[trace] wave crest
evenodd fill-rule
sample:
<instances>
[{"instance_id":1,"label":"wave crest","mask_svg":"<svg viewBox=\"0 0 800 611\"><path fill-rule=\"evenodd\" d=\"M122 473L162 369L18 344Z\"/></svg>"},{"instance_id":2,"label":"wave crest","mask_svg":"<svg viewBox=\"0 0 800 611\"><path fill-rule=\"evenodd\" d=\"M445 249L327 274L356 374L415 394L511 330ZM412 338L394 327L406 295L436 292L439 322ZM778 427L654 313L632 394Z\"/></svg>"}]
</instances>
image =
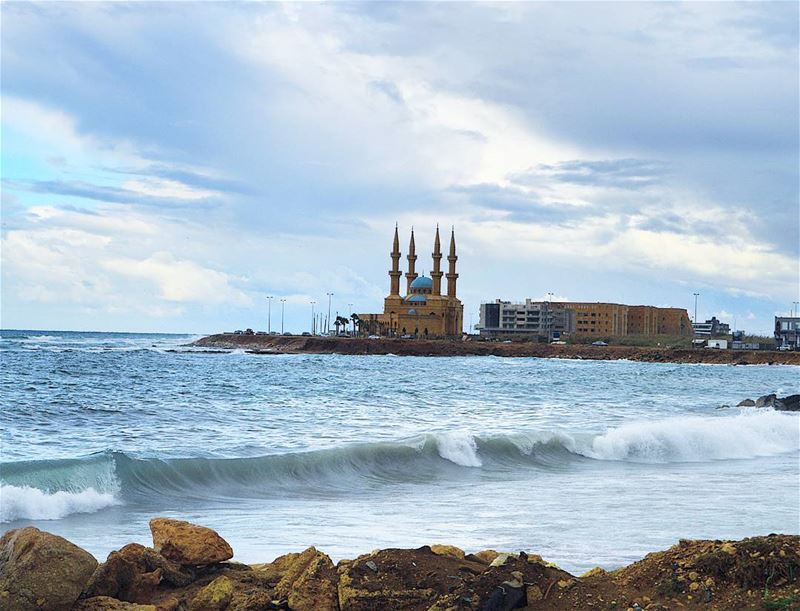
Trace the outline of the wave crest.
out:
<instances>
[{"instance_id":1,"label":"wave crest","mask_svg":"<svg viewBox=\"0 0 800 611\"><path fill-rule=\"evenodd\" d=\"M59 491L48 493L34 487L26 486L0 485L0 497L2 501L0 505L0 523L24 519L35 520L54 520L78 513L92 513L111 506L120 504L113 494L100 492L91 487L78 492Z\"/></svg>"},{"instance_id":2,"label":"wave crest","mask_svg":"<svg viewBox=\"0 0 800 611\"><path fill-rule=\"evenodd\" d=\"M747 412L731 417L679 417L651 422L639 422L622 425L592 439L590 446L579 452L588 457L600 460L623 460L658 463L675 462L692 462L729 459L743 459L780 454L800 450L800 421L797 417L769 410L760 410L756 412Z\"/></svg>"}]
</instances>

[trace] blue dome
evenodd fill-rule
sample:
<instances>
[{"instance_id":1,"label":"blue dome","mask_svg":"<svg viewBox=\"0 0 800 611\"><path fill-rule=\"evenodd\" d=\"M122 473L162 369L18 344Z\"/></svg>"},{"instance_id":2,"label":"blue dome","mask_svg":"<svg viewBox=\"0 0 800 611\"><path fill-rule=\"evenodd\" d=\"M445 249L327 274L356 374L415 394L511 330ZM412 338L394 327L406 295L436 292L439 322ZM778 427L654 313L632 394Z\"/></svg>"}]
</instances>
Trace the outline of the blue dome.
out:
<instances>
[{"instance_id":1,"label":"blue dome","mask_svg":"<svg viewBox=\"0 0 800 611\"><path fill-rule=\"evenodd\" d=\"M424 303L426 302L426 298L424 295L420 294L414 294L410 296L409 296L406 301L416 303Z\"/></svg>"},{"instance_id":2,"label":"blue dome","mask_svg":"<svg viewBox=\"0 0 800 611\"><path fill-rule=\"evenodd\" d=\"M414 279L410 286L411 289L432 289L432 279L423 275L418 277Z\"/></svg>"},{"instance_id":3,"label":"blue dome","mask_svg":"<svg viewBox=\"0 0 800 611\"><path fill-rule=\"evenodd\" d=\"M417 313L416 309L412 308L408 310L408 314L412 315L416 315Z\"/></svg>"}]
</instances>

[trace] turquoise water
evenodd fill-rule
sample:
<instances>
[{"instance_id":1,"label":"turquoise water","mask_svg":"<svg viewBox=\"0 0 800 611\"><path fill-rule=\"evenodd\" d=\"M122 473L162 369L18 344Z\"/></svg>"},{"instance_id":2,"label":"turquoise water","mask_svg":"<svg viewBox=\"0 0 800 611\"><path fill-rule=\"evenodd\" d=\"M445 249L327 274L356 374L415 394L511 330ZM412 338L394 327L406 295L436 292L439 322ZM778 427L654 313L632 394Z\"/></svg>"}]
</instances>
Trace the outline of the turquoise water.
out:
<instances>
[{"instance_id":1,"label":"turquoise water","mask_svg":"<svg viewBox=\"0 0 800 611\"><path fill-rule=\"evenodd\" d=\"M735 538L772 532L800 533L800 418L795 414L722 407L766 393L790 394L799 391L799 367L687 365L483 357L445 358L317 355L256 356L238 351L219 353L186 347L190 336L2 331L0 531L30 523L65 536L100 557L130 541L148 542L147 520L156 515L179 517L214 527L230 541L239 560L256 562L315 544L338 560L380 547L451 543L473 551L487 547L536 552L570 570L619 566L686 537Z\"/></svg>"}]
</instances>

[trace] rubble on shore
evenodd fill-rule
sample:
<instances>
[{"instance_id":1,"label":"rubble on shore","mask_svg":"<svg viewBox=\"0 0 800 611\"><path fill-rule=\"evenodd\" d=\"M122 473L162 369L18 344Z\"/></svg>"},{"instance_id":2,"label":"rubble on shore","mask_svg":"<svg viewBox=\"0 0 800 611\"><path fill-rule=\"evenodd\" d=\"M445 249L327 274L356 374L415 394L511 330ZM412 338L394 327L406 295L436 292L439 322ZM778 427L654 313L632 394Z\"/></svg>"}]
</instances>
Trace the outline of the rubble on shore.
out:
<instances>
[{"instance_id":1,"label":"rubble on shore","mask_svg":"<svg viewBox=\"0 0 800 611\"><path fill-rule=\"evenodd\" d=\"M608 572L599 567L577 577L531 553L467 552L450 545L425 546L417 549L384 549L334 564L328 556L313 547L279 557L270 563L247 565L230 560L234 552L221 536L210 529L179 521L160 518L151 521L154 548L131 544L111 553L105 563L98 565L91 555L64 539L32 527L10 530L0 540L0 608L20 611L256 611L271 609L302 611L374 611L378 610L443 611L522 608L563 610L586 609L638 611L689 608L716 609L800 609L800 536L771 535L735 541L682 541L665 551L653 553L626 567Z\"/></svg>"}]
</instances>

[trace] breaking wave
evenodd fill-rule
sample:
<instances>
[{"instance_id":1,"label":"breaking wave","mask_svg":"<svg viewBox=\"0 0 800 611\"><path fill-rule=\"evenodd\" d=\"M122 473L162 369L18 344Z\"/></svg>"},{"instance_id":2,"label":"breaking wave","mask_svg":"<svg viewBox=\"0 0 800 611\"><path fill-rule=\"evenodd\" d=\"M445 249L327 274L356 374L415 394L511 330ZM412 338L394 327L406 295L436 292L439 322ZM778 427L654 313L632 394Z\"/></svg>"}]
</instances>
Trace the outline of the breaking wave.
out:
<instances>
[{"instance_id":1,"label":"breaking wave","mask_svg":"<svg viewBox=\"0 0 800 611\"><path fill-rule=\"evenodd\" d=\"M105 493L99 492L92 487L78 492L59 491L48 493L34 487L26 486L0 485L0 523L13 521L21 519L44 520L54 520L78 513L91 513L121 503L112 493Z\"/></svg>"},{"instance_id":2,"label":"breaking wave","mask_svg":"<svg viewBox=\"0 0 800 611\"><path fill-rule=\"evenodd\" d=\"M119 452L106 452L79 459L50 460L5 463L0 471L0 522L28 519L58 519L71 514L93 512L121 503L257 498L314 497L329 495L356 495L389 485L422 483L428 484L490 471L519 469L564 470L598 461L622 461L630 463L671 463L753 458L800 451L800 419L797 415L764 410L756 410L731 416L673 418L625 424L598 435L553 432L482 436L463 431L436 433L400 441L357 444L337 448L245 458L135 458Z\"/></svg>"}]
</instances>

